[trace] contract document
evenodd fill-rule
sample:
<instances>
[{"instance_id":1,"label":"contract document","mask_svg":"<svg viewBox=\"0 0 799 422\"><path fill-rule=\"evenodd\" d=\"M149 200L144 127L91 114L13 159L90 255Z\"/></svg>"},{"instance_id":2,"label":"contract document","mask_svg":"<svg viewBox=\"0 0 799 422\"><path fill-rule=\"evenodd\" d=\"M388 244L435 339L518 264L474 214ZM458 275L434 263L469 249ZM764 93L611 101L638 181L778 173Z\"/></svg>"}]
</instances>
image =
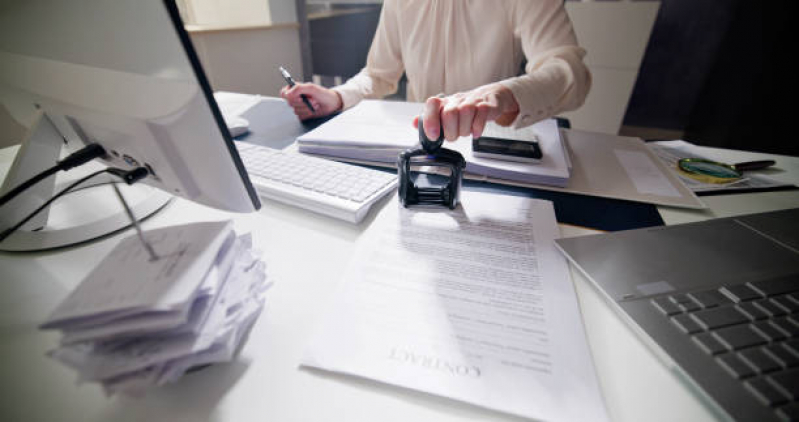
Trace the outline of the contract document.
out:
<instances>
[{"instance_id":1,"label":"contract document","mask_svg":"<svg viewBox=\"0 0 799 422\"><path fill-rule=\"evenodd\" d=\"M440 209L402 208L398 203L388 204L359 241L357 249L322 324L314 334L303 359L303 365L359 376L426 392L525 417L561 421L607 421L607 414L601 397L566 261L555 249L553 240L559 236L552 203L529 198L463 192L462 203L454 210Z\"/></svg>"}]
</instances>

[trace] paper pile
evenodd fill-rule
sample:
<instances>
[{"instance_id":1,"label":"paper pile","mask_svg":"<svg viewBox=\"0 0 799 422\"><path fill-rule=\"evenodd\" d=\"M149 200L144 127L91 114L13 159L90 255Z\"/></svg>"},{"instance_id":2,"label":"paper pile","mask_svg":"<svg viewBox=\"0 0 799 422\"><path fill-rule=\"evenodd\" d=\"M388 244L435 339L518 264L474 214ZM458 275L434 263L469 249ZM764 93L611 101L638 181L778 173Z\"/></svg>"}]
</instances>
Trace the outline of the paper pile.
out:
<instances>
[{"instance_id":1,"label":"paper pile","mask_svg":"<svg viewBox=\"0 0 799 422\"><path fill-rule=\"evenodd\" d=\"M263 308L265 294L268 286L264 263L252 249L251 237L247 235L237 237L230 222L212 222L170 227L146 232L145 237L158 255L158 260L151 260L137 237L131 236L121 242L54 311L41 328L61 330L61 346L50 352L50 356L78 372L80 382L100 382L107 394L142 395L148 387L176 381L190 368L233 359Z\"/></svg>"},{"instance_id":2,"label":"paper pile","mask_svg":"<svg viewBox=\"0 0 799 422\"><path fill-rule=\"evenodd\" d=\"M418 132L412 125L413 118L423 112L424 104L374 100L365 100L338 116L297 138L299 152L331 157L345 161L350 160L380 165L395 165L399 152L418 146ZM526 128L515 130L515 139L538 139L543 156L539 163L520 163L473 156L471 136L461 138L453 143L449 143L445 146L459 151L467 161L465 172L470 177L489 177L507 181L566 187L569 183L571 166L565 145L555 119L548 119ZM485 129L488 136L492 130L506 133L512 130L500 128L490 122Z\"/></svg>"}]
</instances>

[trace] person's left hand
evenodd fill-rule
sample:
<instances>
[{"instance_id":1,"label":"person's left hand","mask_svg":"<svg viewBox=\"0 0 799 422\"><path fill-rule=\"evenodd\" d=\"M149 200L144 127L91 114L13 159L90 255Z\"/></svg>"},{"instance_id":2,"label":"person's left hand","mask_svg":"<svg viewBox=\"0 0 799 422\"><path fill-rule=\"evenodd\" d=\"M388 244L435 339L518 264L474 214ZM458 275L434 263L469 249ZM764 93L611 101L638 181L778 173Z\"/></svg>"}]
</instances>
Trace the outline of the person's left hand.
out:
<instances>
[{"instance_id":1,"label":"person's left hand","mask_svg":"<svg viewBox=\"0 0 799 422\"><path fill-rule=\"evenodd\" d=\"M519 105L510 89L498 83L481 86L469 92L459 93L445 97L431 97L426 101L424 113L422 117L425 133L429 139L438 139L442 127L447 141L454 141L459 137L471 134L476 138L481 136L487 122L494 121L503 126L510 125L519 113ZM413 121L414 127L418 128L418 116Z\"/></svg>"}]
</instances>

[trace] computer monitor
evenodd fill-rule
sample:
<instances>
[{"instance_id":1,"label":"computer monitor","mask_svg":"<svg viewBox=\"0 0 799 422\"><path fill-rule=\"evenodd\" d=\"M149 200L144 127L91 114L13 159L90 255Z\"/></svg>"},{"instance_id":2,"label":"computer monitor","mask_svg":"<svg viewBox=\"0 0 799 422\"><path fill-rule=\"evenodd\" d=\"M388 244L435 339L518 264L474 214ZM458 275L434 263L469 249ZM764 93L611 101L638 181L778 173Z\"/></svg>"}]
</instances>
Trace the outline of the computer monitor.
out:
<instances>
[{"instance_id":1,"label":"computer monitor","mask_svg":"<svg viewBox=\"0 0 799 422\"><path fill-rule=\"evenodd\" d=\"M104 0L0 0L0 103L12 117L16 111L37 108L43 113L16 158L4 189L30 175L54 164L62 145L76 149L90 143L100 143L109 154L102 160L106 165L126 169L145 166L151 174L142 182L174 195L219 209L238 212L254 211L261 205L231 138L173 0L108 1ZM37 236L30 232L16 233L0 244L0 249L9 250L7 242L15 237L29 243L26 249L47 249L95 237L113 229L94 226L72 228L70 236L53 233ZM0 214L0 226L7 226L52 195L53 185L49 180L44 186L7 204Z\"/></svg>"}]
</instances>

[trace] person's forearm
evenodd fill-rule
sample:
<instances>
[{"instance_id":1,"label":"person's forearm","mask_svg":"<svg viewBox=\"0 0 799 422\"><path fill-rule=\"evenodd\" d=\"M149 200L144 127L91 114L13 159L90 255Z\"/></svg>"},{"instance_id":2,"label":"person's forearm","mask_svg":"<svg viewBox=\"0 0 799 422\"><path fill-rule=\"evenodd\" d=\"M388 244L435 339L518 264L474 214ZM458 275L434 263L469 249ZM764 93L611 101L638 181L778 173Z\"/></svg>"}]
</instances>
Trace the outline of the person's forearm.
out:
<instances>
[{"instance_id":1,"label":"person's forearm","mask_svg":"<svg viewBox=\"0 0 799 422\"><path fill-rule=\"evenodd\" d=\"M367 67L362 70L343 84L332 88L342 98L342 109L347 109L355 105L363 99L380 99L397 91L397 82L377 76L374 71Z\"/></svg>"},{"instance_id":2,"label":"person's forearm","mask_svg":"<svg viewBox=\"0 0 799 422\"><path fill-rule=\"evenodd\" d=\"M574 110L583 104L591 86L591 76L589 71L582 60L585 52L581 47L563 47L552 52L537 62L528 65L528 74L499 82L511 90L519 105L519 112L513 123L514 127L524 127L566 111Z\"/></svg>"}]
</instances>

